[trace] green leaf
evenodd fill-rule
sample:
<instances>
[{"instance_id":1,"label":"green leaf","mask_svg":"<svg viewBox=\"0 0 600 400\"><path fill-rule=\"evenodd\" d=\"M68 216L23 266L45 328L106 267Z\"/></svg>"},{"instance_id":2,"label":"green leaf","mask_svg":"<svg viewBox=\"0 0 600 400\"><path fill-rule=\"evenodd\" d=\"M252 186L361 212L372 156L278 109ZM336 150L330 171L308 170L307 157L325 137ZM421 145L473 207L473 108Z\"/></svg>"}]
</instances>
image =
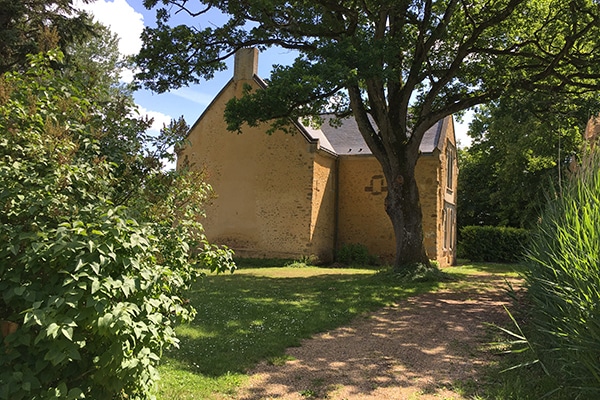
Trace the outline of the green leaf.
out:
<instances>
[{"instance_id":1,"label":"green leaf","mask_svg":"<svg viewBox=\"0 0 600 400\"><path fill-rule=\"evenodd\" d=\"M55 339L58 335L59 329L60 331L60 326L57 324L53 322L46 328L46 335Z\"/></svg>"},{"instance_id":2,"label":"green leaf","mask_svg":"<svg viewBox=\"0 0 600 400\"><path fill-rule=\"evenodd\" d=\"M49 350L44 357L44 360L49 361L52 365L56 366L63 362L67 357L66 354L63 353L62 349L57 346L52 346Z\"/></svg>"},{"instance_id":3,"label":"green leaf","mask_svg":"<svg viewBox=\"0 0 600 400\"><path fill-rule=\"evenodd\" d=\"M81 258L78 258L77 260L77 264L76 264L74 272L76 272L78 271L86 265L88 264Z\"/></svg>"},{"instance_id":4,"label":"green leaf","mask_svg":"<svg viewBox=\"0 0 600 400\"><path fill-rule=\"evenodd\" d=\"M61 330L61 332L68 340L72 341L73 339L73 328L71 327L62 327Z\"/></svg>"},{"instance_id":5,"label":"green leaf","mask_svg":"<svg viewBox=\"0 0 600 400\"><path fill-rule=\"evenodd\" d=\"M98 276L100 276L100 264L97 262L91 262L90 265L94 273Z\"/></svg>"},{"instance_id":6,"label":"green leaf","mask_svg":"<svg viewBox=\"0 0 600 400\"><path fill-rule=\"evenodd\" d=\"M25 286L21 286L13 289L13 292L18 296L22 296L26 289L26 287Z\"/></svg>"},{"instance_id":7,"label":"green leaf","mask_svg":"<svg viewBox=\"0 0 600 400\"><path fill-rule=\"evenodd\" d=\"M100 280L96 278L94 278L92 279L91 290L91 294L93 294L97 292L100 289L101 285Z\"/></svg>"},{"instance_id":8,"label":"green leaf","mask_svg":"<svg viewBox=\"0 0 600 400\"><path fill-rule=\"evenodd\" d=\"M114 317L111 313L107 313L98 319L98 327L103 330L108 330L110 327L113 321Z\"/></svg>"}]
</instances>

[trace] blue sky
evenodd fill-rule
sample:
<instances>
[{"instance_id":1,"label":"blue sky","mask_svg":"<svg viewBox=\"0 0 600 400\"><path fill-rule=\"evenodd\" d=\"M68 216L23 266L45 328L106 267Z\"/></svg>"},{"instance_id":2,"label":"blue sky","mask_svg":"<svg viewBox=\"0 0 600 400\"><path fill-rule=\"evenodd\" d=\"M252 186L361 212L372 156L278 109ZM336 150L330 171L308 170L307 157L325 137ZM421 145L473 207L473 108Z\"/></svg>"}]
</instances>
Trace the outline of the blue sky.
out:
<instances>
[{"instance_id":1,"label":"blue sky","mask_svg":"<svg viewBox=\"0 0 600 400\"><path fill-rule=\"evenodd\" d=\"M160 94L153 93L145 90L140 90L134 94L135 100L140 109L140 113L154 118L153 129L158 130L164 124L183 115L188 124L192 125L201 114L227 81L231 78L233 71L233 60L229 60L227 70L216 74L212 80ZM97 0L93 3L86 5L79 3L79 7L88 11L100 22L110 27L120 38L120 51L124 54L128 55L137 53L141 47L140 35L144 27L153 25L155 20L155 10L145 10L141 0ZM271 49L259 55L259 75L266 79L269 75L273 64L287 65L293 61L293 54L284 49ZM470 141L466 134L467 124L456 124L457 138L462 145L468 145ZM218 16L205 16L189 21L198 24L218 23ZM124 79L130 79L131 74L123 73Z\"/></svg>"}]
</instances>

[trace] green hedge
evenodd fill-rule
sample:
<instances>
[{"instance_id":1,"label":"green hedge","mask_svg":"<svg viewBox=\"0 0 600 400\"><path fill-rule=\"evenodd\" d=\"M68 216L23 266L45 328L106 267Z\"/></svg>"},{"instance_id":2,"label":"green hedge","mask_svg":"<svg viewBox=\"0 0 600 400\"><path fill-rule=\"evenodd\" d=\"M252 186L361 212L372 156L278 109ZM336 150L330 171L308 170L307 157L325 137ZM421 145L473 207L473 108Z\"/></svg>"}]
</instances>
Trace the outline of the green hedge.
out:
<instances>
[{"instance_id":1,"label":"green hedge","mask_svg":"<svg viewBox=\"0 0 600 400\"><path fill-rule=\"evenodd\" d=\"M508 227L480 226L467 226L462 228L460 232L461 240L459 241L458 254L460 258L464 258L474 261L499 262L516 262L523 258L524 246L528 243L529 237L529 231L523 229Z\"/></svg>"}]
</instances>

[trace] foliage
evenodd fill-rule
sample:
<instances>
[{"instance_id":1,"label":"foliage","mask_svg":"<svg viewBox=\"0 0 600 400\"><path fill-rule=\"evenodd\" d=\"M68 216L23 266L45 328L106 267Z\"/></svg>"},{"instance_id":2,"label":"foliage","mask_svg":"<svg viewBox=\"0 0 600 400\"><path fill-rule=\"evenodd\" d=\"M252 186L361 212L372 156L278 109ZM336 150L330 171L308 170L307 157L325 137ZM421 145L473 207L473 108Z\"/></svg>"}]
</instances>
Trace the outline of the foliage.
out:
<instances>
[{"instance_id":1,"label":"foliage","mask_svg":"<svg viewBox=\"0 0 600 400\"><path fill-rule=\"evenodd\" d=\"M59 45L63 51L71 45L92 32L92 23L87 16L76 11L73 6L74 0L0 0L0 70L0 74L10 71L22 71L27 68L27 55L45 51ZM92 0L82 0L87 3Z\"/></svg>"},{"instance_id":2,"label":"foliage","mask_svg":"<svg viewBox=\"0 0 600 400\"><path fill-rule=\"evenodd\" d=\"M155 169L142 186L160 185L165 196L155 199L137 197L130 207L115 204L114 198L119 194L120 171L101 145L108 135L117 135L116 131L104 127L104 104L96 102L94 90L78 80L51 68L62 63L62 53L53 50L46 55L30 56L30 68L24 73L5 74L0 80L0 286L0 318L17 324L18 330L4 338L0 350L3 355L0 359L0 399L88 399L147 398L157 375L156 366L164 349L178 343L173 328L175 322L192 319L194 311L182 296L188 286L199 273L196 264L215 270L230 266L231 253L208 244L201 233L201 226L188 216L202 205L186 195L198 189L206 197L208 186L191 184L198 177L173 174L162 175ZM136 124L123 115L120 121L125 127Z\"/></svg>"},{"instance_id":3,"label":"foliage","mask_svg":"<svg viewBox=\"0 0 600 400\"><path fill-rule=\"evenodd\" d=\"M440 269L436 261L432 261L428 264L416 263L407 266L403 269L399 271L394 269L390 270L384 269L379 272L381 276L396 282L405 284L416 283L436 283L451 280L450 275Z\"/></svg>"},{"instance_id":4,"label":"foliage","mask_svg":"<svg viewBox=\"0 0 600 400\"><path fill-rule=\"evenodd\" d=\"M337 252L336 257L336 261L349 266L361 266L378 265L379 263L376 257L371 254L366 246L358 243L351 243L349 244L344 244Z\"/></svg>"},{"instance_id":5,"label":"foliage","mask_svg":"<svg viewBox=\"0 0 600 400\"><path fill-rule=\"evenodd\" d=\"M132 206L140 197L144 197L144 191L149 192L149 177L153 176L165 166L165 161L174 162L174 157L172 148L184 138L189 128L182 118L164 126L159 135L148 131L153 121L147 118L138 118L138 110L133 98L131 85L120 83L120 74L127 63L118 52L118 37L107 28L99 24L93 24L93 34L77 43L69 45L70 56L65 64L60 67L61 74L64 78L77 82L86 88L86 96L101 108L93 115L93 122L98 132L99 145L105 159L115 165L114 174L116 178L112 200L115 204Z\"/></svg>"},{"instance_id":6,"label":"foliage","mask_svg":"<svg viewBox=\"0 0 600 400\"><path fill-rule=\"evenodd\" d=\"M244 0L240 2L204 0L192 4L175 0L145 0L144 5L150 9L158 4L156 26L146 28L143 34L144 45L137 59L140 69L138 76L149 89L163 91L213 77L214 72L225 68L224 60L240 49L251 46L262 48L277 46L297 51L298 55L291 66L275 66L266 89L248 93L228 104L226 115L229 129L236 130L245 122L251 125L268 122L279 128L289 125L291 121L329 111L341 116L352 116L368 146L381 165L387 182L386 208L396 235L396 269L415 263L429 263L423 243L422 217L415 175L420 143L425 132L442 118L492 100L517 89L575 93L599 88L600 68L598 46L600 10L594 0L508 0L488 2L446 0L401 2L376 0L335 2L325 1ZM181 12L195 19L187 25L171 26L170 15ZM214 25L210 14L225 17L223 25Z\"/></svg>"},{"instance_id":7,"label":"foliage","mask_svg":"<svg viewBox=\"0 0 600 400\"><path fill-rule=\"evenodd\" d=\"M86 36L81 37L76 41L67 45L68 56L66 56L66 63L60 67L63 74L81 82L87 87L100 87L104 90L99 92L97 101L109 104L118 100L122 102L132 94L132 87L120 81L125 68L130 67L130 61L119 52L119 37L104 25L94 22L90 28L91 32Z\"/></svg>"},{"instance_id":8,"label":"foliage","mask_svg":"<svg viewBox=\"0 0 600 400\"><path fill-rule=\"evenodd\" d=\"M317 255L308 255L306 256L302 256L297 259L289 261L290 262L285 263L285 266L289 267L302 268L306 267L319 265L322 263Z\"/></svg>"},{"instance_id":9,"label":"foliage","mask_svg":"<svg viewBox=\"0 0 600 400\"><path fill-rule=\"evenodd\" d=\"M599 97L593 93L572 95L540 92L530 93L520 91L506 95L494 102L477 108L468 133L473 139L472 145L459 153L461 171L458 194L458 219L460 226L477 225L503 225L531 229L536 223L539 215L544 206L547 194L553 185L558 187L565 178L572 161L577 159L582 142L582 135L590 115L600 109Z\"/></svg>"},{"instance_id":10,"label":"foliage","mask_svg":"<svg viewBox=\"0 0 600 400\"><path fill-rule=\"evenodd\" d=\"M486 226L466 226L461 229L461 239L459 242L459 257L468 259L477 262L481 261L494 262L516 262L522 260L525 249L529 241L530 232L527 230L519 228Z\"/></svg>"},{"instance_id":11,"label":"foliage","mask_svg":"<svg viewBox=\"0 0 600 400\"><path fill-rule=\"evenodd\" d=\"M496 211L496 206L502 206L495 202L491 205L493 197L492 193L495 189L496 178L494 168L495 164L487 160L484 155L477 151L476 146L472 146L466 149L458 149L458 163L460 170L460 175L458 180L457 203L457 226L460 233L461 228L472 225L485 226L495 226L500 225L500 219Z\"/></svg>"},{"instance_id":12,"label":"foliage","mask_svg":"<svg viewBox=\"0 0 600 400\"><path fill-rule=\"evenodd\" d=\"M551 199L534 234L527 253L528 269L525 274L529 296L532 302L532 322L540 338L534 343L545 364L574 398L596 398L600 392L600 365L598 361L600 354L600 263L600 207L600 156L596 148L584 161L577 174L564 187L561 195Z\"/></svg>"}]
</instances>

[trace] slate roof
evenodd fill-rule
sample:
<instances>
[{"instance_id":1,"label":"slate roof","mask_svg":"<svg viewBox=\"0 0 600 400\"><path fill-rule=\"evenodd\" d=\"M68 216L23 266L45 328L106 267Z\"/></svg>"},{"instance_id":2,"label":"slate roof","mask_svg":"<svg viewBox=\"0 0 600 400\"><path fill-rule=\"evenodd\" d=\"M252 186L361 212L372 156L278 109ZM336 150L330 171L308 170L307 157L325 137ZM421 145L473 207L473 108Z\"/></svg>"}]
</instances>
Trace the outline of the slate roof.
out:
<instances>
[{"instance_id":1,"label":"slate roof","mask_svg":"<svg viewBox=\"0 0 600 400\"><path fill-rule=\"evenodd\" d=\"M312 139L319 139L320 146L338 155L371 155L372 153L358 130L358 126L354 118L346 118L342 120L342 125L338 127L333 127L328 123L334 116L327 114L322 116L324 121L320 129L315 129L305 125L299 124ZM421 154L431 154L437 147L440 151L443 143L442 132L445 132L448 124L452 122L450 116L439 121L426 131L420 145Z\"/></svg>"},{"instance_id":2,"label":"slate roof","mask_svg":"<svg viewBox=\"0 0 600 400\"><path fill-rule=\"evenodd\" d=\"M371 151L364 140L358 129L358 126L354 118L349 117L342 120L342 125L338 127L333 127L328 123L333 117L332 113L321 115L324 121L320 128L314 128L299 121L295 123L299 130L308 142L319 143L320 148L334 155L372 155ZM420 150L422 154L432 154L436 148L441 149L443 142L441 134L452 120L450 116L439 121L426 131L420 145ZM233 77L223 88L199 117L188 132L188 136L208 111L212 105L225 89L233 81ZM253 75L254 81L261 87L266 89L267 83L256 74Z\"/></svg>"}]
</instances>

